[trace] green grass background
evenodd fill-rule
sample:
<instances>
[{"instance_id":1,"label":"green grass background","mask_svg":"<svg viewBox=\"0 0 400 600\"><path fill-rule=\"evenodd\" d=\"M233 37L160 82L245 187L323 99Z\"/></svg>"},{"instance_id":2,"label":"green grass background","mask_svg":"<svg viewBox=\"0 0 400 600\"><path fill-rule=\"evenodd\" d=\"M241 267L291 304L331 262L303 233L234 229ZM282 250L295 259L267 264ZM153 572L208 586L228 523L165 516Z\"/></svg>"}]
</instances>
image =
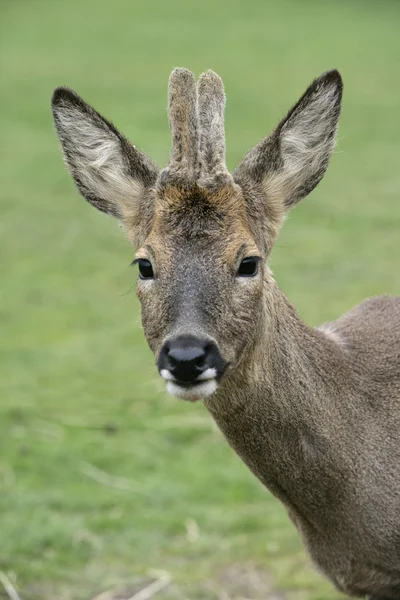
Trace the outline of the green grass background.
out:
<instances>
[{"instance_id":1,"label":"green grass background","mask_svg":"<svg viewBox=\"0 0 400 600\"><path fill-rule=\"evenodd\" d=\"M141 333L138 301L134 298L135 271L128 267L134 253L114 221L95 211L80 198L63 166L50 115L50 96L56 85L69 85L113 121L129 137L163 166L167 160L170 142L166 111L166 82L173 66L187 66L197 74L211 67L223 76L228 97L226 121L229 166L234 166L246 150L270 130L316 75L333 66L341 71L346 85L338 147L323 183L290 216L271 258L276 279L310 324L332 319L369 295L400 292L399 258L400 220L400 3L395 0L275 0L136 1L132 0L0 0L0 362L0 568L24 600L88 600L103 590L138 589L161 570L169 573L173 582L156 597L195 600L261 599L334 600L340 595L312 569L283 507L255 480L224 442L202 405L189 405L167 397Z\"/></svg>"}]
</instances>

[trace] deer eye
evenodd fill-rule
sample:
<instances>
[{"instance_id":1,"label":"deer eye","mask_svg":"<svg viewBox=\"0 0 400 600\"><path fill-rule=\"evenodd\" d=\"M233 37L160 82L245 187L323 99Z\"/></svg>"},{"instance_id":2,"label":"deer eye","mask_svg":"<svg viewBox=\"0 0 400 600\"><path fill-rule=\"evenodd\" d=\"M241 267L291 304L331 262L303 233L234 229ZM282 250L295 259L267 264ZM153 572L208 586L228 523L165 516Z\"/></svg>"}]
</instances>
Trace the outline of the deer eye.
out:
<instances>
[{"instance_id":1,"label":"deer eye","mask_svg":"<svg viewBox=\"0 0 400 600\"><path fill-rule=\"evenodd\" d=\"M242 277L251 277L255 276L258 272L258 268L259 258L257 257L248 257L243 259L241 263L237 272L237 276Z\"/></svg>"},{"instance_id":2,"label":"deer eye","mask_svg":"<svg viewBox=\"0 0 400 600\"><path fill-rule=\"evenodd\" d=\"M142 279L151 279L155 276L154 275L153 269L151 263L146 259L139 259L138 261L139 273L139 277Z\"/></svg>"}]
</instances>

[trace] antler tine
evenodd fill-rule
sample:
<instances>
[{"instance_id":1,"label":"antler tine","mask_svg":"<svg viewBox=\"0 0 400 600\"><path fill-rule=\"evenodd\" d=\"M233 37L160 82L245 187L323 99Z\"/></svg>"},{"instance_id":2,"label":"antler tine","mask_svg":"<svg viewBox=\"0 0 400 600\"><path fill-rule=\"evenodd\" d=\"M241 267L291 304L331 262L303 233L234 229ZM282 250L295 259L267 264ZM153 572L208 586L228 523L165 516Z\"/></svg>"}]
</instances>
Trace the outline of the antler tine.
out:
<instances>
[{"instance_id":1,"label":"antler tine","mask_svg":"<svg viewBox=\"0 0 400 600\"><path fill-rule=\"evenodd\" d=\"M194 176L198 166L198 148L199 144L198 133L197 96L196 84L194 76L189 70L182 68L175 68L172 72L169 81L169 92L168 105L170 127L172 136L172 145L169 164L169 171L187 172L188 176Z\"/></svg>"},{"instance_id":2,"label":"antler tine","mask_svg":"<svg viewBox=\"0 0 400 600\"><path fill-rule=\"evenodd\" d=\"M198 99L200 130L200 160L202 177L212 176L228 172L225 163L225 139L224 122L225 94L222 80L213 70L208 70L200 76L198 83Z\"/></svg>"}]
</instances>

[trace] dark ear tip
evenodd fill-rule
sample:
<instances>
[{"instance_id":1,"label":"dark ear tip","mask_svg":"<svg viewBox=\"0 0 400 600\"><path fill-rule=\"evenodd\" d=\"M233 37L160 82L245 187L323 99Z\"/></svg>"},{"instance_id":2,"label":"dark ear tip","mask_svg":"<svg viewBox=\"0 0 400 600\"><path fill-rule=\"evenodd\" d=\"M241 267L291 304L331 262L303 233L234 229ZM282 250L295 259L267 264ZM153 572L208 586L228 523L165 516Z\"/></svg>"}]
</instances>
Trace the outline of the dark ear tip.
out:
<instances>
[{"instance_id":1,"label":"dark ear tip","mask_svg":"<svg viewBox=\"0 0 400 600\"><path fill-rule=\"evenodd\" d=\"M317 81L325 85L335 85L338 89L343 90L343 80L341 75L337 69L331 69L322 74Z\"/></svg>"},{"instance_id":2,"label":"dark ear tip","mask_svg":"<svg viewBox=\"0 0 400 600\"><path fill-rule=\"evenodd\" d=\"M64 86L60 86L55 89L52 96L52 101L51 103L53 107L59 106L65 102L73 103L77 103L79 100L79 98L75 92L69 88Z\"/></svg>"}]
</instances>

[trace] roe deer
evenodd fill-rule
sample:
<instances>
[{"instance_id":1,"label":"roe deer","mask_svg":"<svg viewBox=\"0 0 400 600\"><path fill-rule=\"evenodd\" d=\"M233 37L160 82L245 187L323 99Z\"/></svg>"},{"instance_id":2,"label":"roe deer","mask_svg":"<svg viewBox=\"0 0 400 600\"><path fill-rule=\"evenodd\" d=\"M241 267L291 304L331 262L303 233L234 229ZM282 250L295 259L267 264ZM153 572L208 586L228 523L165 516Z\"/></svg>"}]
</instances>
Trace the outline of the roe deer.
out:
<instances>
[{"instance_id":1,"label":"roe deer","mask_svg":"<svg viewBox=\"0 0 400 600\"><path fill-rule=\"evenodd\" d=\"M168 167L161 171L113 126L71 90L58 87L52 101L55 123L67 165L82 195L98 209L119 219L137 250L136 261L139 267L137 290L141 302L143 329L169 391L182 399L202 399L231 446L266 487L285 504L315 564L341 590L353 596L367 596L376 600L400 600L400 298L384 296L368 299L336 321L315 329L305 325L273 279L267 259L288 210L314 189L325 173L334 145L342 94L342 79L335 69L316 79L273 132L250 151L231 176L225 165L224 109L225 97L222 81L212 70L202 74L197 85L191 71L175 68L169 81L169 117L172 136L172 148Z\"/></svg>"}]
</instances>

